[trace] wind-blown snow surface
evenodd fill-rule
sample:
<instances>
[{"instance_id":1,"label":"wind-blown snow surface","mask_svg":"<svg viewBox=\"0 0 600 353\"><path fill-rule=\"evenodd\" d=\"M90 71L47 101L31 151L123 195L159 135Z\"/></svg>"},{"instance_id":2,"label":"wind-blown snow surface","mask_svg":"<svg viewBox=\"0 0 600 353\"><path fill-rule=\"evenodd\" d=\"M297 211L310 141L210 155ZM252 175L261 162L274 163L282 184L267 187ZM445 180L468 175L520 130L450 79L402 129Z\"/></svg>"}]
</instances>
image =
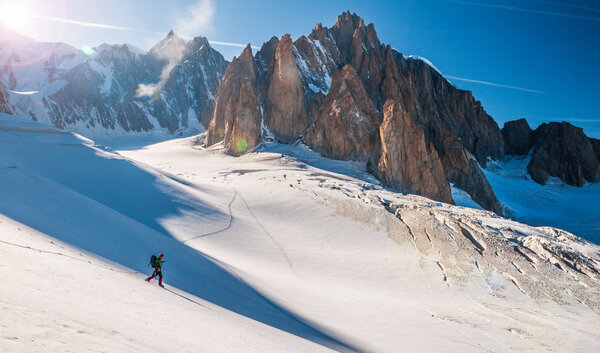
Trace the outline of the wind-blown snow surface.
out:
<instances>
[{"instance_id":1,"label":"wind-blown snow surface","mask_svg":"<svg viewBox=\"0 0 600 353\"><path fill-rule=\"evenodd\" d=\"M265 150L235 158L200 147L198 137L184 138L117 153L76 135L2 115L0 125L0 232L2 241L48 251L41 252L0 242L2 285L0 289L0 351L140 351L146 349L165 351L318 351L325 350L391 352L501 352L514 351L597 352L600 348L599 247L552 228L536 228L499 218L488 212L446 205L418 197L395 194L370 181L363 165L330 161L298 146L268 145ZM150 253L165 252L165 291L143 281Z\"/></svg>"}]
</instances>

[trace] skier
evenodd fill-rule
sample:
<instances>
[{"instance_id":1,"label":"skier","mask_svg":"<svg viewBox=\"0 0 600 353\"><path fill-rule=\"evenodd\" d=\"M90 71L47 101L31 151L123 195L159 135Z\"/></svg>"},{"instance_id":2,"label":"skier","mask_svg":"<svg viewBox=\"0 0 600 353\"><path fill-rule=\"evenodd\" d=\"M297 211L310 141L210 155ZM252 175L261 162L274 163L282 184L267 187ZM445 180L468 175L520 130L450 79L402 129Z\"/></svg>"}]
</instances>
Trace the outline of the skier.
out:
<instances>
[{"instance_id":1,"label":"skier","mask_svg":"<svg viewBox=\"0 0 600 353\"><path fill-rule=\"evenodd\" d=\"M149 282L149 281L157 276L159 276L159 285L160 287L164 287L162 283L162 279L163 277L161 269L163 263L167 261L163 260L164 254L160 253L161 254L157 257L153 255L151 258L151 264L154 269L154 271L152 275L146 278L146 281Z\"/></svg>"}]
</instances>

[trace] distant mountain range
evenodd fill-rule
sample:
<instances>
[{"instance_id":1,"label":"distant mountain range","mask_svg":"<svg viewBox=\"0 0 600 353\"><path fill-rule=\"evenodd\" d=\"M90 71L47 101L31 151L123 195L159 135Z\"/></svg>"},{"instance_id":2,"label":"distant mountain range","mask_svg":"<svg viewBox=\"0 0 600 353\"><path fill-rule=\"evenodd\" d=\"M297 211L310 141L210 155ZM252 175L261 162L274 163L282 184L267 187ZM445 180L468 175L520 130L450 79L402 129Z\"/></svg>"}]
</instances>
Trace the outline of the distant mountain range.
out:
<instances>
[{"instance_id":1,"label":"distant mountain range","mask_svg":"<svg viewBox=\"0 0 600 353\"><path fill-rule=\"evenodd\" d=\"M59 128L103 132L129 132L162 131L171 133L196 126L199 121L206 123L211 116L218 86L228 64L221 54L211 48L206 38L198 37L186 42L171 32L147 53L129 45L103 45L83 51L62 43L41 43L19 35L4 28L0 37L0 61L3 65L0 71L0 83L3 87L3 101L9 105L3 109L19 116L29 116L34 120L49 123Z\"/></svg>"},{"instance_id":2,"label":"distant mountain range","mask_svg":"<svg viewBox=\"0 0 600 353\"><path fill-rule=\"evenodd\" d=\"M527 169L534 180L544 184L549 177L557 177L567 183L578 186L600 180L600 141L585 136L582 130L567 123L544 124L533 132L524 120L507 123L502 131L471 93L453 85L425 59L404 55L379 41L373 24L366 25L360 16L344 11L330 29L318 23L310 34L292 41L289 35L271 38L253 55L250 45L229 64L202 36L186 42L172 32L146 53L130 45L102 45L84 52L62 43L39 43L2 28L0 39L0 110L51 124L59 128L108 133L161 131L172 133L195 127L198 122L207 128L206 145L222 143L225 149L236 156L242 154L266 140L287 143L299 141L327 157L366 162L369 171L385 184L400 191L419 194L453 204L450 183L468 193L474 201L489 210L502 214L502 208L481 169L490 160L502 160L506 154L533 155Z\"/></svg>"}]
</instances>

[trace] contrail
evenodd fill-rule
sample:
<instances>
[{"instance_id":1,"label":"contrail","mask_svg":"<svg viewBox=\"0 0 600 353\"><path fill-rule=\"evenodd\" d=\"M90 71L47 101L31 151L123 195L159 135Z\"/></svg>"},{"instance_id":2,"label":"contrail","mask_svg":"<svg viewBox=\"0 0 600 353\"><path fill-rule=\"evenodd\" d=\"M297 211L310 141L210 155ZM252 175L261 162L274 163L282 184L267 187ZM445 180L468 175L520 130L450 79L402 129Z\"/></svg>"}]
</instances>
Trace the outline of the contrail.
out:
<instances>
[{"instance_id":1,"label":"contrail","mask_svg":"<svg viewBox=\"0 0 600 353\"><path fill-rule=\"evenodd\" d=\"M454 76L444 75L445 78L456 80L468 82L481 84L511 89L519 90L532 93L540 94L544 94L544 92L536 90L525 88L513 86L494 83L483 81L464 78Z\"/></svg>"},{"instance_id":2,"label":"contrail","mask_svg":"<svg viewBox=\"0 0 600 353\"><path fill-rule=\"evenodd\" d=\"M536 121L557 121L578 122L586 122L595 123L600 122L600 119L596 119L592 118L593 119L575 118L534 118L529 117L526 119Z\"/></svg>"},{"instance_id":3,"label":"contrail","mask_svg":"<svg viewBox=\"0 0 600 353\"><path fill-rule=\"evenodd\" d=\"M28 16L28 18L52 21L82 26L96 28L134 32L160 35L164 35L164 33L155 31L133 28L100 23L88 22L73 20L59 17L39 16ZM227 42L209 40L209 43L215 45L242 47L242 48L246 47L246 44ZM260 47L252 46L252 48L256 49L260 49ZM186 39L193 39L191 38L183 37Z\"/></svg>"},{"instance_id":4,"label":"contrail","mask_svg":"<svg viewBox=\"0 0 600 353\"><path fill-rule=\"evenodd\" d=\"M545 4L551 5L560 6L578 9L585 10L600 12L600 9L576 5L568 4L560 2L543 0L528 0L530 1Z\"/></svg>"},{"instance_id":5,"label":"contrail","mask_svg":"<svg viewBox=\"0 0 600 353\"><path fill-rule=\"evenodd\" d=\"M209 40L209 42L210 44L219 45L229 46L240 47L244 48L248 45L237 43L225 42ZM260 47L251 45L251 48L256 49L260 49Z\"/></svg>"},{"instance_id":6,"label":"contrail","mask_svg":"<svg viewBox=\"0 0 600 353\"><path fill-rule=\"evenodd\" d=\"M459 4L491 8L495 8L515 11L528 13L541 14L554 16L584 20L596 22L600 22L600 17L594 17L562 13L549 11L530 9L518 7L496 4L491 4L475 2L458 0L443 0L445 1Z\"/></svg>"},{"instance_id":7,"label":"contrail","mask_svg":"<svg viewBox=\"0 0 600 353\"><path fill-rule=\"evenodd\" d=\"M138 29L120 26L98 23L80 21L63 18L59 17L37 16L28 16L28 18L38 19L59 22L77 25L81 26L99 28L115 30L127 31L144 33L157 34L162 35L163 33L147 30Z\"/></svg>"}]
</instances>

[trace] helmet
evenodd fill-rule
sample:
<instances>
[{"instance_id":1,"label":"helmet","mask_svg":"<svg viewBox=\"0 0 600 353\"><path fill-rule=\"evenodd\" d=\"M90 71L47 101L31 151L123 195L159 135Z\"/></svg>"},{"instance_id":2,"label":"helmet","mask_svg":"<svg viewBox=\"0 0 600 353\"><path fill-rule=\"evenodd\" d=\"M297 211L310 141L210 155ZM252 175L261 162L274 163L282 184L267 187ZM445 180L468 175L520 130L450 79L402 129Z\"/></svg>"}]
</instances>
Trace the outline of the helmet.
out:
<instances>
[{"instance_id":1,"label":"helmet","mask_svg":"<svg viewBox=\"0 0 600 353\"><path fill-rule=\"evenodd\" d=\"M162 254L161 252L159 255L159 258L163 258L164 256L163 252Z\"/></svg>"}]
</instances>

